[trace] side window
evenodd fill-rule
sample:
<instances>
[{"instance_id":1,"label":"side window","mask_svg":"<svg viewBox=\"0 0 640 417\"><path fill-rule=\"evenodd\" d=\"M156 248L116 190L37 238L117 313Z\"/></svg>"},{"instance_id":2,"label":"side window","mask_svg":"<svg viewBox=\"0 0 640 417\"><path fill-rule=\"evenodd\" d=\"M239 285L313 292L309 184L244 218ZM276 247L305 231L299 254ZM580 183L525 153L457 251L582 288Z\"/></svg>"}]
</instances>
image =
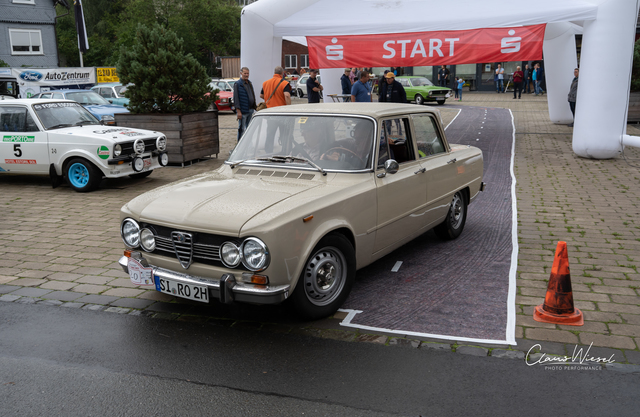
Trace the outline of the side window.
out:
<instances>
[{"instance_id":1,"label":"side window","mask_svg":"<svg viewBox=\"0 0 640 417\"><path fill-rule=\"evenodd\" d=\"M42 94L40 98L47 99L47 98L51 98L52 94L50 93L46 93Z\"/></svg>"},{"instance_id":2,"label":"side window","mask_svg":"<svg viewBox=\"0 0 640 417\"><path fill-rule=\"evenodd\" d=\"M100 91L100 95L105 98L112 98L113 96L111 88L101 88Z\"/></svg>"},{"instance_id":3,"label":"side window","mask_svg":"<svg viewBox=\"0 0 640 417\"><path fill-rule=\"evenodd\" d=\"M444 153L446 149L440 136L436 122L432 116L428 115L413 115L414 126L419 157L423 158L440 153Z\"/></svg>"},{"instance_id":4,"label":"side window","mask_svg":"<svg viewBox=\"0 0 640 417\"><path fill-rule=\"evenodd\" d=\"M27 110L26 117L26 131L29 132L34 132L39 131L39 129L34 120L28 111Z\"/></svg>"},{"instance_id":5,"label":"side window","mask_svg":"<svg viewBox=\"0 0 640 417\"><path fill-rule=\"evenodd\" d=\"M5 106L0 108L0 130L6 132L25 132L30 131L27 123L28 111L23 107L15 107ZM34 126L33 120L31 120Z\"/></svg>"},{"instance_id":6,"label":"side window","mask_svg":"<svg viewBox=\"0 0 640 417\"><path fill-rule=\"evenodd\" d=\"M387 159L394 159L400 164L407 162L414 161L415 158L409 126L409 120L406 118L398 118L396 119L388 119L383 121L380 131L378 161L378 168L383 167Z\"/></svg>"},{"instance_id":7,"label":"side window","mask_svg":"<svg viewBox=\"0 0 640 417\"><path fill-rule=\"evenodd\" d=\"M60 93L53 93L52 96L52 98L57 99L64 99L64 96Z\"/></svg>"}]
</instances>

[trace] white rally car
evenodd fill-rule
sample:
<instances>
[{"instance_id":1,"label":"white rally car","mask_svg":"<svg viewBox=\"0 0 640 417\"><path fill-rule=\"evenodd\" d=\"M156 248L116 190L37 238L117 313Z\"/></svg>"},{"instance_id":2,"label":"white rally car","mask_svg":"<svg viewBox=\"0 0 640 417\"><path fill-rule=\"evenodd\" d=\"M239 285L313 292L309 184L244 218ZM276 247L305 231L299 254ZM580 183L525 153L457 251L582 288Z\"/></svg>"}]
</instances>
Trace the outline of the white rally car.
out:
<instances>
[{"instance_id":1,"label":"white rally car","mask_svg":"<svg viewBox=\"0 0 640 417\"><path fill-rule=\"evenodd\" d=\"M77 102L66 100L34 99L0 100L0 174L8 172L15 173L49 174L55 188L63 177L74 190L84 192L97 189L103 177L116 178L127 176L136 177L147 177L154 169L168 165L168 156L166 152L167 141L165 135L159 132L122 127L103 126L96 118Z\"/></svg>"}]
</instances>

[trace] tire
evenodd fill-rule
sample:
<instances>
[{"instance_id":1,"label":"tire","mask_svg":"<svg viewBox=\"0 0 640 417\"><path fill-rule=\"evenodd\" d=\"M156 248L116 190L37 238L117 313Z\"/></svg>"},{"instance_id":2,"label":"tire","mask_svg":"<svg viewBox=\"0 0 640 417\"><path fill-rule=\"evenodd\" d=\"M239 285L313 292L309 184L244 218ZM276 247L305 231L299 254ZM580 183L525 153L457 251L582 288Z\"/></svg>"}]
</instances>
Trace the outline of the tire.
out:
<instances>
[{"instance_id":1,"label":"tire","mask_svg":"<svg viewBox=\"0 0 640 417\"><path fill-rule=\"evenodd\" d=\"M456 239L462 232L466 223L467 211L467 205L466 196L463 191L459 191L454 194L449 211L444 221L434 228L436 235L443 240L449 240Z\"/></svg>"},{"instance_id":2,"label":"tire","mask_svg":"<svg viewBox=\"0 0 640 417\"><path fill-rule=\"evenodd\" d=\"M423 105L425 101L423 97L419 94L416 94L415 99L416 104L419 105Z\"/></svg>"},{"instance_id":3,"label":"tire","mask_svg":"<svg viewBox=\"0 0 640 417\"><path fill-rule=\"evenodd\" d=\"M303 93L302 89L298 88L297 91L297 96L298 98L302 98L304 97L304 93Z\"/></svg>"},{"instance_id":4,"label":"tire","mask_svg":"<svg viewBox=\"0 0 640 417\"><path fill-rule=\"evenodd\" d=\"M139 173L131 174L128 176L135 179L140 179L148 177L153 171L154 170L151 170L143 172Z\"/></svg>"},{"instance_id":5,"label":"tire","mask_svg":"<svg viewBox=\"0 0 640 417\"><path fill-rule=\"evenodd\" d=\"M82 158L74 158L67 163L64 174L66 180L71 188L78 192L89 192L98 188L102 178L102 172L90 162Z\"/></svg>"},{"instance_id":6,"label":"tire","mask_svg":"<svg viewBox=\"0 0 640 417\"><path fill-rule=\"evenodd\" d=\"M330 234L321 239L313 250L304 267L290 300L297 313L305 319L314 320L323 318L334 314L346 299L350 292L354 282L356 265L354 248L344 236L337 234ZM327 271L330 282L320 282L323 278L327 278Z\"/></svg>"},{"instance_id":7,"label":"tire","mask_svg":"<svg viewBox=\"0 0 640 417\"><path fill-rule=\"evenodd\" d=\"M437 101L438 105L444 105L446 101L447 100L439 100Z\"/></svg>"}]
</instances>

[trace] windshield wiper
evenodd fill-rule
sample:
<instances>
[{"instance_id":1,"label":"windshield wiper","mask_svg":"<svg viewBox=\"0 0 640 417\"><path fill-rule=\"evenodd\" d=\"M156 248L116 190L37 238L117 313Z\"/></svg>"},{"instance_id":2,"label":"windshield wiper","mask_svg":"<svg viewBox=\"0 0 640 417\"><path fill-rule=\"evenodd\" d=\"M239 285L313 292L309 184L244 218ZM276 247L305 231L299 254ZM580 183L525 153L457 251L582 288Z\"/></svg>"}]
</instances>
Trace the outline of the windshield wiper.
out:
<instances>
[{"instance_id":1,"label":"windshield wiper","mask_svg":"<svg viewBox=\"0 0 640 417\"><path fill-rule=\"evenodd\" d=\"M95 122L88 120L84 120L75 123L75 126L83 126L85 124L96 124Z\"/></svg>"},{"instance_id":2,"label":"windshield wiper","mask_svg":"<svg viewBox=\"0 0 640 417\"><path fill-rule=\"evenodd\" d=\"M61 128L65 127L69 127L74 126L71 124L60 124L52 126L46 129L48 129L48 130Z\"/></svg>"},{"instance_id":3,"label":"windshield wiper","mask_svg":"<svg viewBox=\"0 0 640 417\"><path fill-rule=\"evenodd\" d=\"M290 155L274 155L267 158L258 158L257 161L280 162L302 162L307 163L321 172L325 176L327 175L323 168L322 168L310 160L301 157L297 157Z\"/></svg>"}]
</instances>

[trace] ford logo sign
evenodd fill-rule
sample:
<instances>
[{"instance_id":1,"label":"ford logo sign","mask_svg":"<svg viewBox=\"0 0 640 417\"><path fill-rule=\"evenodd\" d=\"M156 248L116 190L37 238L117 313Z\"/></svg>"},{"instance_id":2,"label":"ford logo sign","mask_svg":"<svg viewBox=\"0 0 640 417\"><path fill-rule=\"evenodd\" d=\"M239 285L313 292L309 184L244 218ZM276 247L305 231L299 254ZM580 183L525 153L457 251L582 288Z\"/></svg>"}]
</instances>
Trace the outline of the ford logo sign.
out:
<instances>
[{"instance_id":1,"label":"ford logo sign","mask_svg":"<svg viewBox=\"0 0 640 417\"><path fill-rule=\"evenodd\" d=\"M24 80L27 81L35 82L40 81L43 77L44 76L40 73L35 71L25 71L21 73L19 77Z\"/></svg>"}]
</instances>

